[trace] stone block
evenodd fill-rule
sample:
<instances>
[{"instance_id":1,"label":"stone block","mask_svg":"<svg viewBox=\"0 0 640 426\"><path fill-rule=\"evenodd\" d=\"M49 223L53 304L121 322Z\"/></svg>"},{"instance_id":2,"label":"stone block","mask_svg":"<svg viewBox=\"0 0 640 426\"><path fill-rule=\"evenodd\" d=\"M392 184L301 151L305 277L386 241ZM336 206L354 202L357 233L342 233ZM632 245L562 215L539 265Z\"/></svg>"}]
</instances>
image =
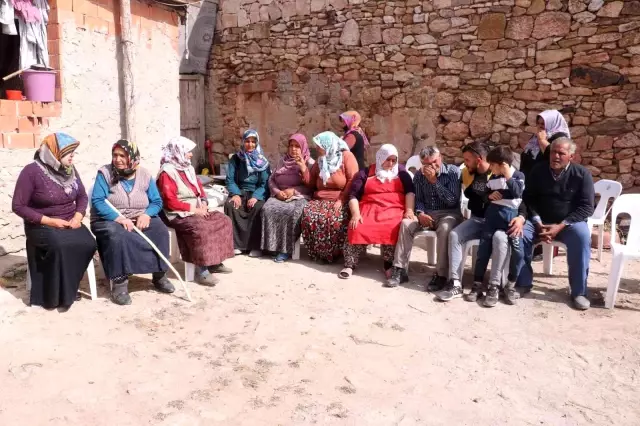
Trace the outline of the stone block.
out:
<instances>
[{"instance_id":1,"label":"stone block","mask_svg":"<svg viewBox=\"0 0 640 426\"><path fill-rule=\"evenodd\" d=\"M595 136L599 135L616 136L631 132L634 130L633 124L626 121L626 119L616 118L608 118L599 122L591 124L587 129L589 134Z\"/></svg>"},{"instance_id":2,"label":"stone block","mask_svg":"<svg viewBox=\"0 0 640 426\"><path fill-rule=\"evenodd\" d=\"M527 39L531 36L534 26L534 18L531 16L522 16L518 17L513 17L509 19L505 34L505 38L516 40L523 40Z\"/></svg>"},{"instance_id":3,"label":"stone block","mask_svg":"<svg viewBox=\"0 0 640 426\"><path fill-rule=\"evenodd\" d=\"M558 63L572 58L573 54L572 49L557 49L555 50L540 50L536 52L536 63L541 65Z\"/></svg>"},{"instance_id":4,"label":"stone block","mask_svg":"<svg viewBox=\"0 0 640 426\"><path fill-rule=\"evenodd\" d=\"M358 23L353 19L349 19L345 24L342 31L340 38L340 44L348 46L358 46L360 43L360 31Z\"/></svg>"},{"instance_id":5,"label":"stone block","mask_svg":"<svg viewBox=\"0 0 640 426\"><path fill-rule=\"evenodd\" d=\"M374 44L378 44L382 42L382 33L380 25L370 25L362 28L360 35L360 42L362 46L366 46Z\"/></svg>"},{"instance_id":6,"label":"stone block","mask_svg":"<svg viewBox=\"0 0 640 426\"><path fill-rule=\"evenodd\" d=\"M626 116L627 112L627 106L624 100L620 99L606 99L604 106L604 115L607 117L619 117Z\"/></svg>"},{"instance_id":7,"label":"stone block","mask_svg":"<svg viewBox=\"0 0 640 426\"><path fill-rule=\"evenodd\" d=\"M467 107L472 107L491 106L491 95L488 91L484 90L468 90L463 92L458 95L458 101L463 105Z\"/></svg>"},{"instance_id":8,"label":"stone block","mask_svg":"<svg viewBox=\"0 0 640 426\"><path fill-rule=\"evenodd\" d=\"M556 36L566 36L571 30L571 15L567 13L557 12L545 12L536 17L533 33L533 37L540 39Z\"/></svg>"},{"instance_id":9,"label":"stone block","mask_svg":"<svg viewBox=\"0 0 640 426\"><path fill-rule=\"evenodd\" d=\"M506 26L506 18L504 13L488 13L483 15L482 16L478 28L478 39L499 39L504 38Z\"/></svg>"},{"instance_id":10,"label":"stone block","mask_svg":"<svg viewBox=\"0 0 640 426\"><path fill-rule=\"evenodd\" d=\"M518 127L523 124L526 120L528 116L524 112L510 107L502 104L498 104L495 108L494 122L505 125L513 127Z\"/></svg>"},{"instance_id":11,"label":"stone block","mask_svg":"<svg viewBox=\"0 0 640 426\"><path fill-rule=\"evenodd\" d=\"M487 136L491 133L493 125L491 111L489 107L477 107L474 111L471 117L469 126L470 132L472 137L482 137Z\"/></svg>"}]
</instances>

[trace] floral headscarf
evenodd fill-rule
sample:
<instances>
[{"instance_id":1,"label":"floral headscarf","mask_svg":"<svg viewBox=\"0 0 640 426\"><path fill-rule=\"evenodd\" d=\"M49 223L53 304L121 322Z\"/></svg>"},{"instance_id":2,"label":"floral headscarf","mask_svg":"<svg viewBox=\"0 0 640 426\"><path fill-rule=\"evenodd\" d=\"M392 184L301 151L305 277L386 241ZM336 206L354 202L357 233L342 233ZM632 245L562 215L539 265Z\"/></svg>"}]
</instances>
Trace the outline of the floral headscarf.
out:
<instances>
[{"instance_id":1,"label":"floral headscarf","mask_svg":"<svg viewBox=\"0 0 640 426\"><path fill-rule=\"evenodd\" d=\"M542 118L545 124L545 130L547 133L547 137L550 138L555 134L559 133L563 133L570 137L570 132L568 124L562 114L556 110L545 110L538 115L538 117ZM535 160L540 151L540 148L537 135L534 135L530 140L525 147L524 152L530 152Z\"/></svg>"},{"instance_id":2,"label":"floral headscarf","mask_svg":"<svg viewBox=\"0 0 640 426\"><path fill-rule=\"evenodd\" d=\"M242 138L242 144L239 151L237 152L237 156L246 163L246 166L249 173L257 172L261 172L265 170L269 167L269 163L267 159L264 155L261 147L257 131L250 129L245 131ZM256 149L250 152L246 152L245 149L244 142L251 137L256 138Z\"/></svg>"},{"instance_id":3,"label":"floral headscarf","mask_svg":"<svg viewBox=\"0 0 640 426\"><path fill-rule=\"evenodd\" d=\"M369 146L369 141L364 131L360 126L361 121L361 117L359 113L355 111L348 111L343 113L339 116L345 124L347 128L343 138L352 133L356 133L360 134L363 139L365 148Z\"/></svg>"},{"instance_id":4,"label":"floral headscarf","mask_svg":"<svg viewBox=\"0 0 640 426\"><path fill-rule=\"evenodd\" d=\"M76 172L73 165L66 167L62 165L61 160L62 158L76 150L80 143L74 138L64 133L54 133L45 137L40 147L36 152L34 156L34 160L43 170L48 177L63 188L66 194L71 194L72 191L78 188Z\"/></svg>"},{"instance_id":5,"label":"floral headscarf","mask_svg":"<svg viewBox=\"0 0 640 426\"><path fill-rule=\"evenodd\" d=\"M172 168L184 172L190 183L199 191L199 187L196 174L190 160L186 158L186 155L196 147L196 143L182 136L174 137L165 145L162 148L161 167L160 172Z\"/></svg>"},{"instance_id":6,"label":"floral headscarf","mask_svg":"<svg viewBox=\"0 0 640 426\"><path fill-rule=\"evenodd\" d=\"M112 147L112 153L118 148L123 149L127 155L127 165L125 169L118 169L112 162L111 168L112 180L112 184L116 184L121 180L126 179L135 173L140 163L140 154L136 143L123 139L116 142Z\"/></svg>"},{"instance_id":7,"label":"floral headscarf","mask_svg":"<svg viewBox=\"0 0 640 426\"><path fill-rule=\"evenodd\" d=\"M314 143L325 151L325 155L318 158L318 164L320 171L320 177L325 185L331 175L337 171L341 166L343 162L343 155L342 151L349 151L349 148L347 144L333 132L327 131L316 135L313 139Z\"/></svg>"},{"instance_id":8,"label":"floral headscarf","mask_svg":"<svg viewBox=\"0 0 640 426\"><path fill-rule=\"evenodd\" d=\"M383 144L376 154L376 169L375 171L377 179L384 183L386 181L390 181L394 179L398 176L399 170L398 162L396 162L393 168L389 170L384 170L382 166L385 161L391 156L395 156L398 157L398 152L395 146L391 144Z\"/></svg>"}]
</instances>

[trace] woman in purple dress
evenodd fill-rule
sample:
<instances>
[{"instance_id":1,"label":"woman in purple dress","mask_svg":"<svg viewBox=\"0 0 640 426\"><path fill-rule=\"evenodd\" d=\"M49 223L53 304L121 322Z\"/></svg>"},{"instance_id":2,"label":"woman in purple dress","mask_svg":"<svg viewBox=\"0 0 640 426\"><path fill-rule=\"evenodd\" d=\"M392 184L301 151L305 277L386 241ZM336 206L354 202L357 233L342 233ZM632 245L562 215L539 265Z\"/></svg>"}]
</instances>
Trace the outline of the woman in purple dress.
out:
<instances>
[{"instance_id":1,"label":"woman in purple dress","mask_svg":"<svg viewBox=\"0 0 640 426\"><path fill-rule=\"evenodd\" d=\"M12 202L12 210L24 220L27 256L31 281L30 304L50 309L58 307L68 309L76 299L79 284L96 250L96 243L90 232L81 222L86 212L89 198L73 164L74 153L80 142L65 133L55 133L46 137L34 157L34 161L22 169L17 181Z\"/></svg>"}]
</instances>

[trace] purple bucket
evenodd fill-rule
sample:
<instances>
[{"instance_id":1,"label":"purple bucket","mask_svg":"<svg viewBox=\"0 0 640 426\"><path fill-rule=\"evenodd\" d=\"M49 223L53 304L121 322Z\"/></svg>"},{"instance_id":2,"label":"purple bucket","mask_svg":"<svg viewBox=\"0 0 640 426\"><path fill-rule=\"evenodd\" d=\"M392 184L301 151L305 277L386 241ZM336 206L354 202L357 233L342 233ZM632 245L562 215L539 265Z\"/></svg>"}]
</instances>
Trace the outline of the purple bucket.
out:
<instances>
[{"instance_id":1,"label":"purple bucket","mask_svg":"<svg viewBox=\"0 0 640 426\"><path fill-rule=\"evenodd\" d=\"M55 102L55 79L56 71L25 70L22 75L23 84L26 98L30 101L51 102Z\"/></svg>"}]
</instances>

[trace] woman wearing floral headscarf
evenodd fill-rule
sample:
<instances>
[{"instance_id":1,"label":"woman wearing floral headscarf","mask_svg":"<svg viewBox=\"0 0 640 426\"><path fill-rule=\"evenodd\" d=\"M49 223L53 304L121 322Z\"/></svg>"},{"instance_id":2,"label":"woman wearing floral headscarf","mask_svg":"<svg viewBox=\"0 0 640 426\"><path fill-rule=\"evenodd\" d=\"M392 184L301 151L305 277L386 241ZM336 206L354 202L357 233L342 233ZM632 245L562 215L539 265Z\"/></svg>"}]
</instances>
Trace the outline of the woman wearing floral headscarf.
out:
<instances>
[{"instance_id":1,"label":"woman wearing floral headscarf","mask_svg":"<svg viewBox=\"0 0 640 426\"><path fill-rule=\"evenodd\" d=\"M369 145L369 141L364 131L360 126L361 121L361 117L359 113L355 111L348 111L341 114L339 117L344 126L344 131L343 140L345 141L351 152L356 158L360 169L365 169L365 151Z\"/></svg>"},{"instance_id":2,"label":"woman wearing floral headscarf","mask_svg":"<svg viewBox=\"0 0 640 426\"><path fill-rule=\"evenodd\" d=\"M24 167L18 178L12 201L12 211L23 219L26 238L26 247L31 286L30 293L30 304L50 309L59 307L67 310L77 298L79 284L96 250L96 244L90 232L82 223L88 203L88 196L73 164L74 153L80 143L65 133L55 133L46 137L36 152L32 163Z\"/></svg>"},{"instance_id":3,"label":"woman wearing floral headscarf","mask_svg":"<svg viewBox=\"0 0 640 426\"><path fill-rule=\"evenodd\" d=\"M250 129L243 134L241 146L237 153L233 155L229 162L226 179L226 185L230 196L224 208L225 214L231 218L233 225L235 255L248 252L251 257L260 257L262 253L260 249L261 229L262 229L260 212L266 199L269 195L268 183L270 174L269 163L260 147L258 131Z\"/></svg>"},{"instance_id":4,"label":"woman wearing floral headscarf","mask_svg":"<svg viewBox=\"0 0 640 426\"><path fill-rule=\"evenodd\" d=\"M136 144L126 140L120 140L112 146L112 161L98 170L91 198L91 229L96 238L103 268L111 283L111 298L117 305L130 305L131 301L128 290L128 277L133 274L152 274L152 282L158 291L164 293L172 293L175 289L166 276L167 266L145 240L133 230L134 224L155 244L165 257L169 258L169 237L167 228L159 217L162 207L162 201L152 174L146 169L139 166L140 154ZM122 214L120 215L108 206L106 200Z\"/></svg>"},{"instance_id":5,"label":"woman wearing floral headscarf","mask_svg":"<svg viewBox=\"0 0 640 426\"><path fill-rule=\"evenodd\" d=\"M347 232L348 217L347 202L352 180L358 171L358 164L355 157L350 151L345 142L332 132L323 132L313 138L319 156L318 160L309 171L308 167L302 174L302 180L313 192L313 198L304 208L301 224L304 243L311 259L323 262L333 262L341 255Z\"/></svg>"},{"instance_id":6,"label":"woman wearing floral headscarf","mask_svg":"<svg viewBox=\"0 0 640 426\"><path fill-rule=\"evenodd\" d=\"M163 203L162 217L167 225L175 230L182 260L199 267L195 279L198 284L213 286L219 282L212 274L221 273L231 273L231 269L223 265L223 261L233 256L232 222L222 213L208 210L208 202L203 188L191 163L192 151L196 146L195 142L183 137L173 137L163 148L160 171L157 180Z\"/></svg>"},{"instance_id":7,"label":"woman wearing floral headscarf","mask_svg":"<svg viewBox=\"0 0 640 426\"><path fill-rule=\"evenodd\" d=\"M339 277L345 279L349 278L358 264L359 258L369 244L380 244L383 263L385 273L389 276L393 263L396 245L401 222L404 217L412 217L415 203L415 192L413 182L411 177L403 165L398 165L398 151L392 144L384 144L376 154L376 164L360 170L354 179L350 189L349 202L351 217L344 253L344 269L339 273Z\"/></svg>"},{"instance_id":8,"label":"woman wearing floral headscarf","mask_svg":"<svg viewBox=\"0 0 640 426\"><path fill-rule=\"evenodd\" d=\"M300 221L303 209L311 195L310 189L302 183L302 173L313 165L314 161L311 159L307 141L303 134L295 134L290 137L287 153L279 163L269 180L270 197L261 210L262 219L261 250L276 253L275 262L280 263L284 262L289 258L300 235Z\"/></svg>"}]
</instances>

